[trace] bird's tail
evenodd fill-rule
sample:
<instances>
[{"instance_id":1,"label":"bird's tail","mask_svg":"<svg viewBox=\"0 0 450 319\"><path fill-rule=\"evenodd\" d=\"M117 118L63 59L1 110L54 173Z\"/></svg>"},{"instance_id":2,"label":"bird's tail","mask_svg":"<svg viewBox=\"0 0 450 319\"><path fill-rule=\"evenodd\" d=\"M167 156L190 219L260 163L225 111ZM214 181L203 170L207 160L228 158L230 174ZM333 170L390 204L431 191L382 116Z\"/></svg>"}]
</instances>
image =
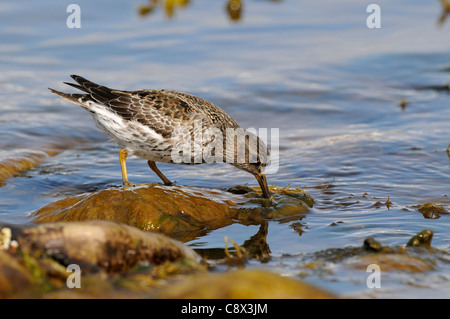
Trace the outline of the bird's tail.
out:
<instances>
[{"instance_id":1,"label":"bird's tail","mask_svg":"<svg viewBox=\"0 0 450 319\"><path fill-rule=\"evenodd\" d=\"M70 75L78 84L73 83L65 82L64 83L75 88L87 93L88 94L73 94L60 92L56 90L49 88L53 93L69 101L80 105L86 108L89 108L89 101L98 102L104 102L116 96L113 94L114 90L108 88L97 84L77 75Z\"/></svg>"},{"instance_id":2,"label":"bird's tail","mask_svg":"<svg viewBox=\"0 0 450 319\"><path fill-rule=\"evenodd\" d=\"M84 107L86 107L86 105L85 103L88 96L87 94L75 94L65 93L49 88L50 91L59 96L71 102L75 103Z\"/></svg>"}]
</instances>

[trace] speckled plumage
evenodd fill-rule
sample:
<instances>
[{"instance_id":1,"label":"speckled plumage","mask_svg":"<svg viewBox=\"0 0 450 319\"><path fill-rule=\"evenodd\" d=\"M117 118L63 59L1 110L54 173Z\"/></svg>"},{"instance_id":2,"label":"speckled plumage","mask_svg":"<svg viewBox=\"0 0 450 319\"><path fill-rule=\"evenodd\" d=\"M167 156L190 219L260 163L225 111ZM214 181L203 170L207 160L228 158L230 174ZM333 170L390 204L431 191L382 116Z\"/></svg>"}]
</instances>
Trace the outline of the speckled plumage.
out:
<instances>
[{"instance_id":1,"label":"speckled plumage","mask_svg":"<svg viewBox=\"0 0 450 319\"><path fill-rule=\"evenodd\" d=\"M69 94L50 89L54 93L70 101L80 105L91 113L99 129L103 131L126 151L121 155L121 161L124 180L124 184L129 183L126 174L125 160L127 155L132 154L148 160L150 166L163 180L166 184L170 183L155 166L154 162L174 163L172 151L182 141L173 137L173 132L179 129L183 129L193 136L197 134L203 134L209 129L213 128L223 133L223 144L224 160L226 156L226 129L240 129L238 124L220 108L214 104L201 98L185 93L168 90L148 90L126 91L112 89L97 84L77 75L72 75L71 77L79 84L65 83L82 91L87 94ZM266 146L253 133L245 132L249 135L256 138L266 157L261 158L259 148L246 146L245 163L232 162L231 164L255 175L263 190L264 195L268 197L268 189L265 181L264 168L268 161L268 154ZM200 145L194 143L194 147L202 148L207 147L211 141L206 139L201 141ZM195 161L192 155L192 161L182 164L196 164L205 163L205 160ZM248 161L252 154L258 159L255 163ZM198 123L201 123L201 131L198 130Z\"/></svg>"}]
</instances>

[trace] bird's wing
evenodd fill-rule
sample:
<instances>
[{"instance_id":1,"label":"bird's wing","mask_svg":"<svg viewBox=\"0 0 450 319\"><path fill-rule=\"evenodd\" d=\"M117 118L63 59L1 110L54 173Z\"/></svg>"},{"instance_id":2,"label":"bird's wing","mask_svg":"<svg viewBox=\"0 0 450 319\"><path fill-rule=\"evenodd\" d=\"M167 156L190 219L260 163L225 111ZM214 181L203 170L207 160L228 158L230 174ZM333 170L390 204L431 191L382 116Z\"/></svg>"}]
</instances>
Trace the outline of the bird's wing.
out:
<instances>
[{"instance_id":1,"label":"bird's wing","mask_svg":"<svg viewBox=\"0 0 450 319\"><path fill-rule=\"evenodd\" d=\"M220 108L214 104L208 101L196 96L181 92L169 90L148 90L126 91L112 89L97 84L77 75L70 75L79 85L71 84L70 85L86 92L96 101L110 107L115 112L127 119L135 119L143 121L150 116L154 115L153 110L157 111L170 119L185 121L191 121L194 119L203 119L208 126L214 126L219 123L221 124L225 123L231 127L239 127L239 125Z\"/></svg>"},{"instance_id":2,"label":"bird's wing","mask_svg":"<svg viewBox=\"0 0 450 319\"><path fill-rule=\"evenodd\" d=\"M213 104L205 100L179 92L167 90L148 90L128 91L116 90L97 84L77 75L70 75L78 84L66 83L67 84L87 93L88 94L69 94L50 89L54 93L89 110L92 102L103 105L123 118L127 120L134 120L153 129L164 136L170 136L174 128L182 125L188 121L192 127L194 120L203 120L202 125L208 126L213 125L212 120L202 109L199 104Z\"/></svg>"}]
</instances>

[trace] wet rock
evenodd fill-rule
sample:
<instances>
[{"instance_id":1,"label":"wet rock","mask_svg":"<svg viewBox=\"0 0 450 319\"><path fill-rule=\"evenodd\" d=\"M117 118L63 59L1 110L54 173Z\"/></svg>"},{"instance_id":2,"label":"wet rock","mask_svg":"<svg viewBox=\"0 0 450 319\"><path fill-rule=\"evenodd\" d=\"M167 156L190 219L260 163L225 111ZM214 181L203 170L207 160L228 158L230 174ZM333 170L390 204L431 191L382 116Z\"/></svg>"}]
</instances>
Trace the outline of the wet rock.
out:
<instances>
[{"instance_id":1,"label":"wet rock","mask_svg":"<svg viewBox=\"0 0 450 319\"><path fill-rule=\"evenodd\" d=\"M255 191L254 189L246 185L238 185L231 187L226 190L229 192L235 194L246 194L251 193Z\"/></svg>"},{"instance_id":2,"label":"wet rock","mask_svg":"<svg viewBox=\"0 0 450 319\"><path fill-rule=\"evenodd\" d=\"M217 274L207 274L195 275L180 281L172 283L156 291L155 297L160 298L172 298L193 299L197 298L226 299L273 299L304 298L312 299L327 298L334 298L334 296L330 293L300 281L288 278L263 270L238 270L233 272Z\"/></svg>"},{"instance_id":3,"label":"wet rock","mask_svg":"<svg viewBox=\"0 0 450 319\"><path fill-rule=\"evenodd\" d=\"M379 266L382 271L390 271L412 273L418 273L430 271L435 269L438 260L450 260L448 252L429 248L434 231L428 230L423 230L409 240L407 245L390 247L382 245L372 237L366 238L362 247L333 248L313 253L303 267L306 273L315 273L324 276L330 276L333 268L342 266L359 269L366 269L368 265L375 264ZM330 268L330 264L335 266Z\"/></svg>"},{"instance_id":4,"label":"wet rock","mask_svg":"<svg viewBox=\"0 0 450 319\"><path fill-rule=\"evenodd\" d=\"M434 232L431 230L422 230L422 231L414 236L408 241L407 246L412 246L419 247L417 246L426 247L430 247L430 246Z\"/></svg>"},{"instance_id":5,"label":"wet rock","mask_svg":"<svg viewBox=\"0 0 450 319\"><path fill-rule=\"evenodd\" d=\"M172 262L182 259L200 260L198 255L194 251L180 243L161 234L144 232L129 226L107 221L92 221L88 222L50 223L13 230L13 238L18 242L21 253L35 259L50 258L64 265L75 263L83 266L90 271L99 268L109 273L126 271L140 265L156 265L166 262Z\"/></svg>"},{"instance_id":6,"label":"wet rock","mask_svg":"<svg viewBox=\"0 0 450 319\"><path fill-rule=\"evenodd\" d=\"M271 199L271 204L279 206L286 203L291 203L296 202L295 200L303 202L307 207L313 207L314 203L314 199L305 192L304 189L300 189L300 187L292 188L288 185L287 187L283 187L269 186L269 190L272 194ZM258 194L261 195L262 193L259 187L251 187L251 189ZM264 198L260 198L254 202L267 203L268 200Z\"/></svg>"},{"instance_id":7,"label":"wet rock","mask_svg":"<svg viewBox=\"0 0 450 319\"><path fill-rule=\"evenodd\" d=\"M168 187L157 184L150 184L145 186L104 189L100 191L67 198L51 203L36 211L32 216L34 221L40 223L62 221L111 220L133 226L146 231L158 231L183 241L191 240L203 232L231 224L236 212L229 209L230 205L218 196L214 197L214 191L199 193L194 190L178 187Z\"/></svg>"},{"instance_id":8,"label":"wet rock","mask_svg":"<svg viewBox=\"0 0 450 319\"><path fill-rule=\"evenodd\" d=\"M260 188L252 187L253 188L238 186L240 191L246 189L250 191L243 196L247 199L245 202L241 202L241 206L234 208L238 210L237 218L241 223L248 224L255 223L260 224L268 219L279 220L280 222L293 219L295 220L309 211L309 208L313 207L314 199L301 189L297 188L293 189L289 187L281 188L273 186L269 186L269 189L272 194L271 198L262 198Z\"/></svg>"},{"instance_id":9,"label":"wet rock","mask_svg":"<svg viewBox=\"0 0 450 319\"><path fill-rule=\"evenodd\" d=\"M107 298L139 297L150 292L155 287L164 285L168 277L204 272L208 269L196 252L181 243L161 234L145 232L129 226L107 221L85 221L87 222L53 223L38 225L17 225L1 224L0 229L10 229L10 241L17 241L17 248L13 253L9 250L0 250L0 297L27 298ZM78 289L68 289L68 282L72 273L69 264L81 270Z\"/></svg>"},{"instance_id":10,"label":"wet rock","mask_svg":"<svg viewBox=\"0 0 450 319\"><path fill-rule=\"evenodd\" d=\"M382 245L377 241L371 237L364 240L364 242L363 247L365 251L372 251L376 252L381 251L382 247Z\"/></svg>"},{"instance_id":11,"label":"wet rock","mask_svg":"<svg viewBox=\"0 0 450 319\"><path fill-rule=\"evenodd\" d=\"M430 219L437 219L441 217L439 215L449 213L443 207L433 203L428 203L421 205L418 209L418 211L422 213L425 218Z\"/></svg>"},{"instance_id":12,"label":"wet rock","mask_svg":"<svg viewBox=\"0 0 450 319\"><path fill-rule=\"evenodd\" d=\"M37 225L17 226L2 224L1 228L11 229L11 239L18 242L18 250L12 254L0 250L0 296L19 298L137 298L148 297L155 298L333 298L331 294L307 284L264 271L256 270L240 270L228 273L214 274L207 273L207 268L199 263L198 255L189 248L161 234L144 232L132 227L107 221L85 221L87 222L51 223ZM268 229L263 225L257 235L245 244L250 254L261 255L266 248L264 239ZM69 274L66 267L70 262L79 265L82 270L81 289L67 289L66 282Z\"/></svg>"},{"instance_id":13,"label":"wet rock","mask_svg":"<svg viewBox=\"0 0 450 319\"><path fill-rule=\"evenodd\" d=\"M370 251L379 252L376 254L371 254L363 256L357 260L354 264L355 267L363 268L370 264L377 264L382 270L387 271L420 272L432 271L435 267L435 263L430 255L434 253L433 251L413 250L409 250L402 247L383 247L372 238L367 238L364 243L364 247L366 251ZM408 240L407 247L430 247L431 242L434 232L431 230L423 230Z\"/></svg>"},{"instance_id":14,"label":"wet rock","mask_svg":"<svg viewBox=\"0 0 450 319\"><path fill-rule=\"evenodd\" d=\"M164 287L184 278L186 278L194 274L206 273L207 269L191 260L185 259L173 262L165 262L159 265L145 266L138 267L124 273L118 274L92 273L83 274L81 280L81 287L76 289L69 289L63 285L49 291L45 291L37 297L50 299L61 298L90 298L88 299L97 298L121 298L148 298L151 293L157 288Z\"/></svg>"},{"instance_id":15,"label":"wet rock","mask_svg":"<svg viewBox=\"0 0 450 319\"><path fill-rule=\"evenodd\" d=\"M60 151L55 147L51 147L39 152L35 152L22 155L18 157L5 159L0 162L0 186L2 186L8 178L15 176L22 172L30 169L38 165L48 157L57 155Z\"/></svg>"},{"instance_id":16,"label":"wet rock","mask_svg":"<svg viewBox=\"0 0 450 319\"><path fill-rule=\"evenodd\" d=\"M202 235L211 230L229 225L237 221L243 224L259 224L268 219L278 219L306 213L314 200L301 190L270 188L274 193L271 199L262 198L257 192L259 188L251 192L238 195L212 190L178 186L165 186L155 183L133 187L113 188L67 198L48 204L31 215L33 221L39 223L64 221L105 220L112 220L139 228L148 231L158 231L171 237L185 242Z\"/></svg>"},{"instance_id":17,"label":"wet rock","mask_svg":"<svg viewBox=\"0 0 450 319\"><path fill-rule=\"evenodd\" d=\"M368 265L375 264L379 266L382 271L395 271L415 273L420 273L429 271L434 270L434 265L429 261L421 257L410 254L397 252L398 253L380 254L376 254L363 256L359 258L348 261L348 263L351 267L365 270Z\"/></svg>"},{"instance_id":18,"label":"wet rock","mask_svg":"<svg viewBox=\"0 0 450 319\"><path fill-rule=\"evenodd\" d=\"M24 262L15 256L1 250L0 251L0 298L4 298L11 297L15 293L17 293L29 287L35 283L34 279L26 267L25 268Z\"/></svg>"}]
</instances>

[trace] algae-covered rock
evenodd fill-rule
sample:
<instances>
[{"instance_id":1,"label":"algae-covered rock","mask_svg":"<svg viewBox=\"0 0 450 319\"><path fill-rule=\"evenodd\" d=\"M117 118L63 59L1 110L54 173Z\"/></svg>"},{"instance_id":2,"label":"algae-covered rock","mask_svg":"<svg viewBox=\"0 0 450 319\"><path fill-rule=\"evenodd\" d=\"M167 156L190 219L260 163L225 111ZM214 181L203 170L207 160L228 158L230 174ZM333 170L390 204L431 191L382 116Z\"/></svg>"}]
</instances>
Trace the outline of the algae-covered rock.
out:
<instances>
[{"instance_id":1,"label":"algae-covered rock","mask_svg":"<svg viewBox=\"0 0 450 319\"><path fill-rule=\"evenodd\" d=\"M332 248L310 254L303 268L306 273L314 273L327 276L330 275L330 264L359 269L364 270L371 264L375 264L379 266L381 271L415 273L420 273L435 270L437 259L448 260L449 256L447 252L430 248L433 231L429 230L423 230L414 236L409 240L407 245L397 246L384 246L372 237L366 238L362 247Z\"/></svg>"},{"instance_id":2,"label":"algae-covered rock","mask_svg":"<svg viewBox=\"0 0 450 319\"><path fill-rule=\"evenodd\" d=\"M185 245L162 234L145 232L133 227L108 221L86 221L84 222L51 223L36 225L18 225L0 224L0 230L9 229L10 241L16 242L14 250L4 244L0 250L0 297L23 297L27 298L50 297L76 298L81 297L115 298L130 295L137 297L152 290L153 286L162 285L156 280L165 280L171 276L206 271L206 267L197 253ZM74 267L80 270L79 289L68 289L68 281Z\"/></svg>"},{"instance_id":3,"label":"algae-covered rock","mask_svg":"<svg viewBox=\"0 0 450 319\"><path fill-rule=\"evenodd\" d=\"M415 273L420 273L430 271L435 269L433 263L424 258L419 255L416 255L408 253L404 253L396 252L397 253L379 254L373 254L362 256L353 259L348 261L348 265L351 265L351 267L365 270L368 265L375 264L379 266L382 271L393 271Z\"/></svg>"},{"instance_id":4,"label":"algae-covered rock","mask_svg":"<svg viewBox=\"0 0 450 319\"><path fill-rule=\"evenodd\" d=\"M0 298L8 297L15 293L19 292L31 286L34 282L33 276L31 274L25 266L23 260L21 263L20 259L15 256L1 250L0 251Z\"/></svg>"},{"instance_id":5,"label":"algae-covered rock","mask_svg":"<svg viewBox=\"0 0 450 319\"><path fill-rule=\"evenodd\" d=\"M351 263L353 267L364 269L370 264L376 264L384 271L397 271L419 273L429 271L435 269L435 263L432 258L428 258L433 255L434 251L415 250L414 247L430 247L434 231L430 230L423 230L412 237L405 246L412 249L406 249L402 246L398 247L384 247L372 238L365 239L364 246L366 251L377 252L375 253L365 255L361 254L358 258L354 258Z\"/></svg>"},{"instance_id":6,"label":"algae-covered rock","mask_svg":"<svg viewBox=\"0 0 450 319\"><path fill-rule=\"evenodd\" d=\"M170 285L173 280L180 280L180 278L187 277L193 274L206 273L208 269L192 260L184 259L173 262L165 262L158 265L136 267L131 270L124 273L116 274L94 273L82 273L81 283L80 288L74 289L69 289L63 285L42 293L37 297L54 299L57 298L90 298L88 299L97 298L121 298L148 298L150 294L158 288Z\"/></svg>"},{"instance_id":7,"label":"algae-covered rock","mask_svg":"<svg viewBox=\"0 0 450 319\"><path fill-rule=\"evenodd\" d=\"M423 230L417 234L410 239L407 244L407 246L415 246L415 247L419 246L426 247L430 247L432 239L434 232L431 230Z\"/></svg>"},{"instance_id":8,"label":"algae-covered rock","mask_svg":"<svg viewBox=\"0 0 450 319\"><path fill-rule=\"evenodd\" d=\"M158 231L184 241L190 240L199 235L199 231L221 227L228 225L232 222L235 212L229 209L229 205L217 195L214 199L214 192L200 193L184 188L176 187L168 187L157 184L151 184L138 187L111 188L92 193L69 197L49 204L35 212L32 216L34 221L38 223L64 221L111 220L133 226L146 231Z\"/></svg>"},{"instance_id":9,"label":"algae-covered rock","mask_svg":"<svg viewBox=\"0 0 450 319\"><path fill-rule=\"evenodd\" d=\"M133 227L106 221L88 221L84 222L65 222L23 226L2 225L2 228L8 227L12 233L11 239L18 242L17 250L13 253L0 251L0 291L6 297L45 298L139 298L145 297L158 298L332 298L331 294L304 283L261 270L245 270L219 274L208 274L206 268L200 264L198 255L188 247L161 234L141 231ZM69 274L66 267L69 263L79 265L82 271L81 285L80 289L68 289L66 282ZM267 228L262 227L257 245L261 247L260 238L265 236ZM254 248L259 255L262 250Z\"/></svg>"},{"instance_id":10,"label":"algae-covered rock","mask_svg":"<svg viewBox=\"0 0 450 319\"><path fill-rule=\"evenodd\" d=\"M32 214L32 220L38 223L66 221L103 220L111 220L133 226L146 231L157 231L182 241L188 241L202 235L211 230L229 225L237 221L244 224L259 224L266 219L278 219L306 213L313 202L312 198L300 190L290 190L285 188L277 190L272 186L271 191L275 192L271 199L261 198L256 191L244 193L239 195L212 190L178 186L164 186L154 183L134 187L112 188L67 198L48 204Z\"/></svg>"},{"instance_id":11,"label":"algae-covered rock","mask_svg":"<svg viewBox=\"0 0 450 319\"><path fill-rule=\"evenodd\" d=\"M199 298L200 299L208 298L215 299L273 299L304 298L312 299L327 298L335 298L332 294L306 283L296 280L284 277L277 274L262 270L238 270L233 272L217 274L205 274L195 275L178 282L174 282L167 286L156 291L155 297L160 298L193 299Z\"/></svg>"},{"instance_id":12,"label":"algae-covered rock","mask_svg":"<svg viewBox=\"0 0 450 319\"><path fill-rule=\"evenodd\" d=\"M428 203L421 205L418 209L418 211L422 213L425 218L430 219L436 219L440 218L440 215L448 213L446 209L443 207L434 203Z\"/></svg>"},{"instance_id":13,"label":"algae-covered rock","mask_svg":"<svg viewBox=\"0 0 450 319\"><path fill-rule=\"evenodd\" d=\"M294 203L297 201L291 201L288 199L294 199L302 201L302 203L309 207L313 207L314 203L314 199L305 192L304 189L296 188L292 188L288 185L287 187L283 187L269 186L269 190L272 195L270 199L262 198L258 197L252 201L267 206L271 205L276 206L286 203ZM263 193L259 187L251 187L244 185L238 185L228 189L227 191L234 194L245 194L247 198L254 197L254 194L258 194L260 195Z\"/></svg>"},{"instance_id":14,"label":"algae-covered rock","mask_svg":"<svg viewBox=\"0 0 450 319\"><path fill-rule=\"evenodd\" d=\"M372 237L370 237L366 239L365 238L363 246L364 250L368 251L372 251L376 252L381 251L382 247L382 245Z\"/></svg>"},{"instance_id":15,"label":"algae-covered rock","mask_svg":"<svg viewBox=\"0 0 450 319\"><path fill-rule=\"evenodd\" d=\"M0 187L4 184L6 179L17 175L22 172L30 169L38 165L44 161L48 157L57 155L61 151L59 147L53 146L49 146L40 151L32 152L28 153L12 158L8 158L0 161Z\"/></svg>"},{"instance_id":16,"label":"algae-covered rock","mask_svg":"<svg viewBox=\"0 0 450 319\"><path fill-rule=\"evenodd\" d=\"M172 262L183 258L199 260L199 256L194 251L180 243L161 234L144 232L129 226L107 221L90 221L87 222L51 223L17 229L13 232L13 238L18 242L20 251L24 254L34 258L49 257L65 265L73 263L101 268L108 272L122 272L142 264L150 264L157 265L167 261Z\"/></svg>"}]
</instances>

